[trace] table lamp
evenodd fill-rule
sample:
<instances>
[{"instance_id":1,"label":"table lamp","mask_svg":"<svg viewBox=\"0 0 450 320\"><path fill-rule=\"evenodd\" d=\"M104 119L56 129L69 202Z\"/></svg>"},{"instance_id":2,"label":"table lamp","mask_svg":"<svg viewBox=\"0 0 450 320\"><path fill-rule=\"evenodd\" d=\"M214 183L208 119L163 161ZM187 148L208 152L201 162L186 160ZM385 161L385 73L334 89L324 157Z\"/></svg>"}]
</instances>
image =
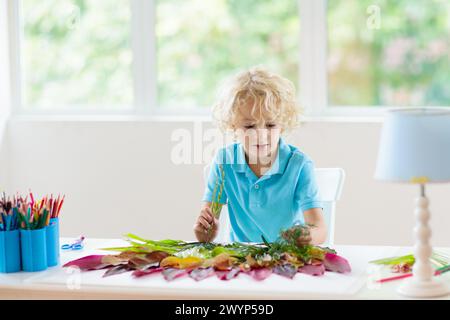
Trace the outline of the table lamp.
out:
<instances>
[{"instance_id":1,"label":"table lamp","mask_svg":"<svg viewBox=\"0 0 450 320\"><path fill-rule=\"evenodd\" d=\"M388 110L382 129L375 178L379 180L416 184L420 187L420 195L416 200L416 207L415 211L416 223L414 230L416 244L414 250L415 262L413 266L413 276L402 283L398 289L399 293L406 296L421 298L442 296L448 294L448 289L444 284L434 279L434 270L430 262L430 257L432 253L432 247L429 241L431 236L431 229L428 224L430 213L428 209L428 200L425 193L425 185L431 183L439 183L450 182L450 109L440 108L406 108Z\"/></svg>"}]
</instances>

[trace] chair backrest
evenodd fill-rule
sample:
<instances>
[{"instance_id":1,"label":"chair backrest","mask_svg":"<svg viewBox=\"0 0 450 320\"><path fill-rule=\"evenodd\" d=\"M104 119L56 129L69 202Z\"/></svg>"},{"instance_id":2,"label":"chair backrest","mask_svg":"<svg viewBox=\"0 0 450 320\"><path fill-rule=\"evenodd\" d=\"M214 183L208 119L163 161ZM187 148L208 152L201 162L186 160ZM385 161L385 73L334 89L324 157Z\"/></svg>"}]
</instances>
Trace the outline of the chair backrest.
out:
<instances>
[{"instance_id":1,"label":"chair backrest","mask_svg":"<svg viewBox=\"0 0 450 320\"><path fill-rule=\"evenodd\" d=\"M336 202L340 199L345 179L345 171L340 168L315 168L315 174L321 201L323 204L323 212L328 231L327 239L324 245L333 245L334 241ZM216 242L225 243L229 243L230 227L229 217L227 209L227 206L223 206L219 221L219 233L215 240ZM208 180L210 169L210 165L206 165L204 168L204 180L206 185Z\"/></svg>"},{"instance_id":2,"label":"chair backrest","mask_svg":"<svg viewBox=\"0 0 450 320\"><path fill-rule=\"evenodd\" d=\"M319 191L321 201L323 205L323 212L328 231L327 239L323 245L333 245L334 243L335 224L336 202L340 199L345 179L345 171L340 168L315 168L315 175Z\"/></svg>"}]
</instances>

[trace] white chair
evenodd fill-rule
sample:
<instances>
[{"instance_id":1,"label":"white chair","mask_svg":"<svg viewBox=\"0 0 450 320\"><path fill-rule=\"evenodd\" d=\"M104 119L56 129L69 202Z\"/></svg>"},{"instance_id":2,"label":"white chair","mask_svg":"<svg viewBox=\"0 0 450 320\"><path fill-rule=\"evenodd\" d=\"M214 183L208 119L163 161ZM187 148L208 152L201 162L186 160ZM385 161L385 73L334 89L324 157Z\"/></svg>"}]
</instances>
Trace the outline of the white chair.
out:
<instances>
[{"instance_id":1,"label":"white chair","mask_svg":"<svg viewBox=\"0 0 450 320\"><path fill-rule=\"evenodd\" d=\"M342 192L345 179L345 171L341 168L315 168L315 174L320 196L320 199L323 205L323 212L328 231L327 238L324 244L325 245L333 246L334 242L335 224L336 202L340 199Z\"/></svg>"},{"instance_id":2,"label":"white chair","mask_svg":"<svg viewBox=\"0 0 450 320\"><path fill-rule=\"evenodd\" d=\"M345 171L340 168L316 168L315 171L316 180L318 185L321 201L323 205L323 212L328 231L327 239L324 245L332 246L334 243L335 220L336 202L340 199L345 179ZM214 242L225 243L229 243L230 225L227 205L223 206L219 220L219 233ZM204 180L206 185L209 175L210 165L204 166Z\"/></svg>"}]
</instances>

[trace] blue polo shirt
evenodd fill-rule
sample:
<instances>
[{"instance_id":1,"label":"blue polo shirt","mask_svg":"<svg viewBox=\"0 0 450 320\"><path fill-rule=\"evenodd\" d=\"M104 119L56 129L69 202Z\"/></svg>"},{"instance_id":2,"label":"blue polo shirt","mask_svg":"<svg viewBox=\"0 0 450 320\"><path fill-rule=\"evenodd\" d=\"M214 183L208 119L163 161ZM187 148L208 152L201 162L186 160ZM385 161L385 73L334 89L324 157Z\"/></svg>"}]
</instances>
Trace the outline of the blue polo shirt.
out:
<instances>
[{"instance_id":1,"label":"blue polo shirt","mask_svg":"<svg viewBox=\"0 0 450 320\"><path fill-rule=\"evenodd\" d=\"M281 229L287 229L295 223L304 224L303 211L314 208L322 208L317 185L314 174L314 165L311 159L297 148L287 143L280 137L277 157L269 170L259 178L255 175L246 162L244 149L241 143L234 143L218 150L211 167L208 182L203 197L203 201L211 202L216 181L221 181L219 165L222 165L224 172L224 188L220 202L228 206L231 233L230 237L231 241L246 242L262 242L261 234L270 242L277 240Z\"/></svg>"}]
</instances>

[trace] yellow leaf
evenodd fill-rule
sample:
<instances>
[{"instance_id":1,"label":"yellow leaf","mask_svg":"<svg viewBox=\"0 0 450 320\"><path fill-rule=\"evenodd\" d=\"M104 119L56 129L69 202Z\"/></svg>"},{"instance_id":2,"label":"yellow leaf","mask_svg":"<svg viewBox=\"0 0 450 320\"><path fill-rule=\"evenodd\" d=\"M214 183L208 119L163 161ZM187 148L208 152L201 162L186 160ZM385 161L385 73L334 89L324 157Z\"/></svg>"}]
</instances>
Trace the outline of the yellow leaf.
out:
<instances>
[{"instance_id":1,"label":"yellow leaf","mask_svg":"<svg viewBox=\"0 0 450 320\"><path fill-rule=\"evenodd\" d=\"M188 256L190 257L181 258L173 256L170 256L163 259L160 264L161 267L171 267L181 269L186 269L195 268L201 265L203 261L204 260L198 257Z\"/></svg>"}]
</instances>

